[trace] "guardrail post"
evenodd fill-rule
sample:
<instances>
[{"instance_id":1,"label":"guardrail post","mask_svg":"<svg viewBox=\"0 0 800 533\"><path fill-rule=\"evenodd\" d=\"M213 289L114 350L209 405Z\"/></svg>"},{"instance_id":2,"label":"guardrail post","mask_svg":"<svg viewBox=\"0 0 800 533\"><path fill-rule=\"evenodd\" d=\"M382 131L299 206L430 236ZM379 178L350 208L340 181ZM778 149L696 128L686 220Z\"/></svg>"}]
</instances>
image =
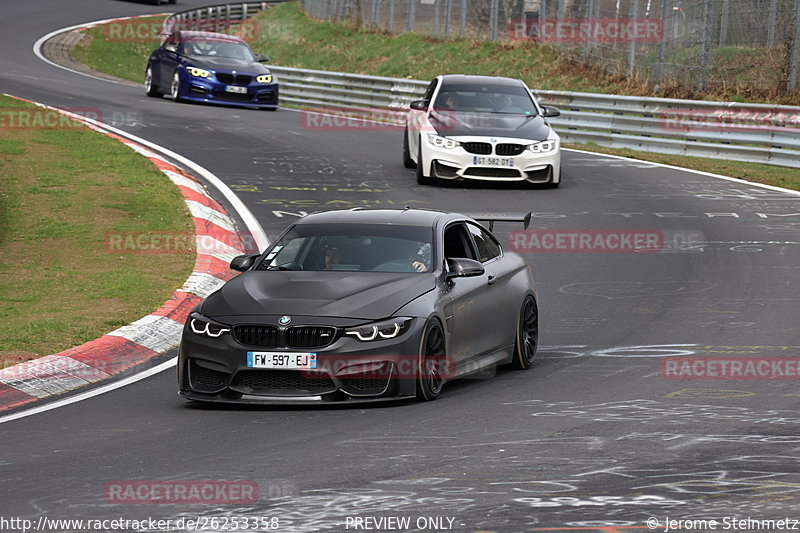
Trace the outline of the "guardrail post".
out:
<instances>
[{"instance_id":1,"label":"guardrail post","mask_svg":"<svg viewBox=\"0 0 800 533\"><path fill-rule=\"evenodd\" d=\"M370 16L370 25L373 29L377 26L378 10L378 0L372 0Z\"/></svg>"},{"instance_id":2,"label":"guardrail post","mask_svg":"<svg viewBox=\"0 0 800 533\"><path fill-rule=\"evenodd\" d=\"M729 20L729 0L722 0L722 12L720 26L719 46L721 47L727 45L727 32Z\"/></svg>"},{"instance_id":3,"label":"guardrail post","mask_svg":"<svg viewBox=\"0 0 800 533\"><path fill-rule=\"evenodd\" d=\"M389 0L388 10L387 27L387 32L393 32L394 23L395 9L395 0Z\"/></svg>"},{"instance_id":4,"label":"guardrail post","mask_svg":"<svg viewBox=\"0 0 800 533\"><path fill-rule=\"evenodd\" d=\"M707 85L709 76L710 66L711 44L711 27L712 22L711 11L711 7L712 0L703 0L703 7L702 28L700 48L701 46L701 75L698 88L702 89Z\"/></svg>"},{"instance_id":5,"label":"guardrail post","mask_svg":"<svg viewBox=\"0 0 800 533\"><path fill-rule=\"evenodd\" d=\"M491 0L490 11L490 41L497 41L497 26L498 22L499 0Z\"/></svg>"},{"instance_id":6,"label":"guardrail post","mask_svg":"<svg viewBox=\"0 0 800 533\"><path fill-rule=\"evenodd\" d=\"M665 71L667 34L667 20L669 16L670 0L662 0L661 19L662 32L660 38L658 49L658 61L655 67L655 78L659 83L662 79ZM671 30L669 34L671 35Z\"/></svg>"},{"instance_id":7,"label":"guardrail post","mask_svg":"<svg viewBox=\"0 0 800 533\"><path fill-rule=\"evenodd\" d=\"M450 36L451 14L451 0L445 0L445 13L444 34L445 38Z\"/></svg>"},{"instance_id":8,"label":"guardrail post","mask_svg":"<svg viewBox=\"0 0 800 533\"><path fill-rule=\"evenodd\" d=\"M540 0L540 4L538 16L538 21L540 28L543 26L546 21L547 17L547 0Z\"/></svg>"},{"instance_id":9,"label":"guardrail post","mask_svg":"<svg viewBox=\"0 0 800 533\"><path fill-rule=\"evenodd\" d=\"M769 15L767 32L767 47L775 47L775 38L777 22L777 12L778 0L771 0L770 3Z\"/></svg>"},{"instance_id":10,"label":"guardrail post","mask_svg":"<svg viewBox=\"0 0 800 533\"><path fill-rule=\"evenodd\" d=\"M434 0L434 10L433 33L434 36L438 36L440 29L440 11L441 5L440 0Z\"/></svg>"},{"instance_id":11,"label":"guardrail post","mask_svg":"<svg viewBox=\"0 0 800 533\"><path fill-rule=\"evenodd\" d=\"M636 43L635 39L631 39L629 43L628 58L628 70L627 72L629 77L633 75L635 69L636 57ZM639 0L632 0L629 13L629 20L632 25L638 15L639 7Z\"/></svg>"},{"instance_id":12,"label":"guardrail post","mask_svg":"<svg viewBox=\"0 0 800 533\"><path fill-rule=\"evenodd\" d=\"M594 4L596 0L587 0L586 7L585 17L587 23L592 24L592 16L594 8ZM583 36L584 41L583 50L583 60L587 59L589 55L592 43L591 43L588 34ZM524 15L523 18L524 21Z\"/></svg>"},{"instance_id":13,"label":"guardrail post","mask_svg":"<svg viewBox=\"0 0 800 533\"><path fill-rule=\"evenodd\" d=\"M794 35L791 48L789 86L790 90L795 90L797 86L798 76L798 59L800 55L800 0L795 0L794 21Z\"/></svg>"}]
</instances>

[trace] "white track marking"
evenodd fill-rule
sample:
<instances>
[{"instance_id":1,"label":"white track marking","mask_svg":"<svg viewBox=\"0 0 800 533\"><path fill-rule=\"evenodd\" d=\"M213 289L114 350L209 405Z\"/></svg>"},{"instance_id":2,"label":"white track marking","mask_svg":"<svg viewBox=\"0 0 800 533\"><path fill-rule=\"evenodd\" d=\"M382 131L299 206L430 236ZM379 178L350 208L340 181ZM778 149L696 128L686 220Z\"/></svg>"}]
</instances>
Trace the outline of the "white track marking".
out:
<instances>
[{"instance_id":1,"label":"white track marking","mask_svg":"<svg viewBox=\"0 0 800 533\"><path fill-rule=\"evenodd\" d=\"M65 398L34 407L12 414L0 417L0 424L8 422L44 412L91 398L136 382L156 374L173 367L177 364L177 356L156 366L136 374L94 389Z\"/></svg>"}]
</instances>

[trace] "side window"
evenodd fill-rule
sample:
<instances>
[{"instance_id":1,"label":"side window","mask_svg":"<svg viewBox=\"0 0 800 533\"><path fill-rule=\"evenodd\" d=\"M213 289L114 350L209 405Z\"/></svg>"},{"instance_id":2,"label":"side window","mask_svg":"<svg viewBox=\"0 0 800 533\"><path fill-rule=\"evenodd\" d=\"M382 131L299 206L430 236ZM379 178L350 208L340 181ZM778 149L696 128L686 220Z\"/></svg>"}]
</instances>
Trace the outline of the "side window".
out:
<instances>
[{"instance_id":1,"label":"side window","mask_svg":"<svg viewBox=\"0 0 800 533\"><path fill-rule=\"evenodd\" d=\"M499 256L501 254L501 250L500 246L494 237L483 229L473 224L468 224L467 226L474 240L480 259L480 261L484 263Z\"/></svg>"},{"instance_id":2,"label":"side window","mask_svg":"<svg viewBox=\"0 0 800 533\"><path fill-rule=\"evenodd\" d=\"M179 37L177 32L173 32L167 39L162 46L165 50L174 52L178 51Z\"/></svg>"},{"instance_id":3,"label":"side window","mask_svg":"<svg viewBox=\"0 0 800 533\"><path fill-rule=\"evenodd\" d=\"M438 83L438 79L433 79L427 88L422 98L424 100L430 102L436 89Z\"/></svg>"},{"instance_id":4,"label":"side window","mask_svg":"<svg viewBox=\"0 0 800 533\"><path fill-rule=\"evenodd\" d=\"M475 255L473 252L468 233L463 224L459 223L451 224L445 231L444 236L444 252L445 258L461 258L476 259Z\"/></svg>"}]
</instances>

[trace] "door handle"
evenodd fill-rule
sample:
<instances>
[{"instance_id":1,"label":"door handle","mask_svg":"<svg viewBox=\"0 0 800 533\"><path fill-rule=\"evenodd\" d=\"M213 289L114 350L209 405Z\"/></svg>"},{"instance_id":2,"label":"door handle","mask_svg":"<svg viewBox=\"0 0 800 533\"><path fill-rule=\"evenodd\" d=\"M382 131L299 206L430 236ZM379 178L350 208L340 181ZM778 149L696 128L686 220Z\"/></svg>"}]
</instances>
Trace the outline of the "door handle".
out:
<instances>
[{"instance_id":1,"label":"door handle","mask_svg":"<svg viewBox=\"0 0 800 533\"><path fill-rule=\"evenodd\" d=\"M493 285L497 279L496 276L490 275L488 277L488 285Z\"/></svg>"}]
</instances>

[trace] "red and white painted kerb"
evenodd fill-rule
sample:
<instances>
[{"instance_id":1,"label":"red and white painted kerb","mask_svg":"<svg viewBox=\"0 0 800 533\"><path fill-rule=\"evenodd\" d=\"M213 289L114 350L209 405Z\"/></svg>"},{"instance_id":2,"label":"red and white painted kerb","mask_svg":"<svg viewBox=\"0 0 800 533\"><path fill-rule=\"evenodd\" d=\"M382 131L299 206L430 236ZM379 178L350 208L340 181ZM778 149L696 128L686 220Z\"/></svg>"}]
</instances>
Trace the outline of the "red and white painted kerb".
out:
<instances>
[{"instance_id":1,"label":"red and white painted kerb","mask_svg":"<svg viewBox=\"0 0 800 533\"><path fill-rule=\"evenodd\" d=\"M0 412L17 407L111 377L167 351L178 343L183 325L190 310L206 296L236 274L229 269L229 262L234 256L252 251L255 245L247 243L224 207L214 200L200 182L156 153L132 141L103 129L77 115L60 110L93 129L120 141L152 161L179 189L193 218L197 244L197 254L193 272L183 285L158 309L149 315L89 342L62 352L28 361L0 370Z\"/></svg>"}]
</instances>

